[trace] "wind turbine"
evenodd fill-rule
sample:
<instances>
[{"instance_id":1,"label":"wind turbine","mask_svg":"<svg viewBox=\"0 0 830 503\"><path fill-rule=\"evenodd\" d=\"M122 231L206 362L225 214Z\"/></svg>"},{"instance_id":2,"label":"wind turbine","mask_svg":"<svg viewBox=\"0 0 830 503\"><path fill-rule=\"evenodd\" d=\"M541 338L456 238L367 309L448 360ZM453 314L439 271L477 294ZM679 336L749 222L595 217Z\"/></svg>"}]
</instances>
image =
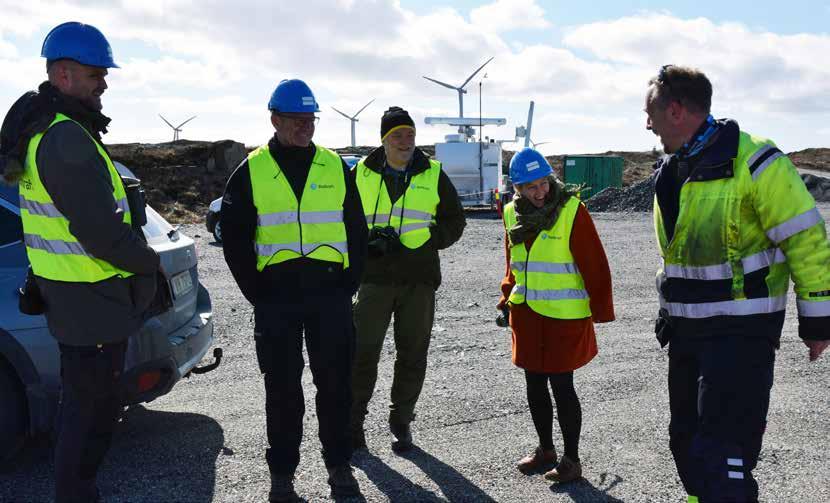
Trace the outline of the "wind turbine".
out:
<instances>
[{"instance_id":1,"label":"wind turbine","mask_svg":"<svg viewBox=\"0 0 830 503\"><path fill-rule=\"evenodd\" d=\"M357 116L376 99L373 99L365 105L357 112L353 116L349 116L341 111L333 107L331 108L343 116L350 120L351 124L351 146L354 147L356 146L355 131L355 123L358 121Z\"/></svg>"},{"instance_id":2,"label":"wind turbine","mask_svg":"<svg viewBox=\"0 0 830 503\"><path fill-rule=\"evenodd\" d=\"M550 141L538 142L533 142L528 135L527 140L531 144L532 144L533 149L537 149L537 145L538 146L551 143Z\"/></svg>"},{"instance_id":3,"label":"wind turbine","mask_svg":"<svg viewBox=\"0 0 830 503\"><path fill-rule=\"evenodd\" d=\"M173 141L179 141L179 134L182 130L182 126L192 120L196 118L196 116L193 116L180 124L178 126L174 126L159 113L159 117L169 126L173 129L174 133Z\"/></svg>"},{"instance_id":4,"label":"wind turbine","mask_svg":"<svg viewBox=\"0 0 830 503\"><path fill-rule=\"evenodd\" d=\"M458 92L459 106L459 118L463 118L463 94L468 93L464 88L477 73L485 66L495 58L491 57L474 72L458 87L439 81L429 77L423 76L425 79L447 88L455 90Z\"/></svg>"}]
</instances>

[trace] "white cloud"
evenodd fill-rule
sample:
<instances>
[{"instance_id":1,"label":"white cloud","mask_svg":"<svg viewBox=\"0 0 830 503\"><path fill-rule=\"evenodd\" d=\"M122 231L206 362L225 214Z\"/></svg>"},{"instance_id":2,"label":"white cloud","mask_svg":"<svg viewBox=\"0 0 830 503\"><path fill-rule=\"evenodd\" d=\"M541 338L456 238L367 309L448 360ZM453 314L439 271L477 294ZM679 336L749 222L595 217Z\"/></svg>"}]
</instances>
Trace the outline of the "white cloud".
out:
<instances>
[{"instance_id":1,"label":"white cloud","mask_svg":"<svg viewBox=\"0 0 830 503\"><path fill-rule=\"evenodd\" d=\"M478 81L482 81L485 115L508 117L508 127L492 130L490 137L512 136L513 127L524 123L529 99L536 99L537 111L534 138L555 137L557 151L602 151L610 149L650 148L655 138L643 128L642 102L647 80L665 62L700 66L715 83L714 109L760 128L788 148L825 140L815 132L830 122L830 67L819 64L830 51L830 36L818 34L779 35L705 17L682 19L667 12L645 13L570 27L561 41L549 41L544 11L537 0L496 0L465 13L446 5L418 15L395 0L307 0L300 2L194 0L162 1L0 0L0 109L45 78L43 62L35 51L50 28L68 19L82 20L102 28L123 68L112 72L104 110L114 118L112 139L166 139L167 133L156 114L163 109L174 115L200 114L186 131L186 137L233 138L256 144L270 133L264 102L280 78L299 77L309 82L325 111L316 136L322 144L346 145L350 124L328 108L333 105L352 113L373 97L378 100L361 115L357 128L358 143L376 145L380 114L390 105L404 106L417 118L419 142L439 140L452 128L422 125L423 116L449 116L457 113L457 94L420 78L425 75L457 86L491 55L496 58L467 86L464 115L478 114Z\"/></svg>"},{"instance_id":2,"label":"white cloud","mask_svg":"<svg viewBox=\"0 0 830 503\"><path fill-rule=\"evenodd\" d=\"M544 10L533 0L496 0L495 2L473 9L470 14L471 23L481 29L496 32L504 32L516 29L543 29L549 27L550 23L544 18Z\"/></svg>"}]
</instances>

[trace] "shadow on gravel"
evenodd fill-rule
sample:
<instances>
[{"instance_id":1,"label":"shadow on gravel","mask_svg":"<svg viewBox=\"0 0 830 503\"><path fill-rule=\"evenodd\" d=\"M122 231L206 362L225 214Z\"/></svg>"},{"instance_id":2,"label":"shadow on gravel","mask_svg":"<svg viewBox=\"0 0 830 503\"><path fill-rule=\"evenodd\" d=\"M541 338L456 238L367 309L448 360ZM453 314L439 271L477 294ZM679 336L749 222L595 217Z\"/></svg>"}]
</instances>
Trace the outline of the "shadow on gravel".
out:
<instances>
[{"instance_id":1,"label":"shadow on gravel","mask_svg":"<svg viewBox=\"0 0 830 503\"><path fill-rule=\"evenodd\" d=\"M495 500L453 468L416 446L412 450L400 456L410 461L420 468L423 472L439 486L447 502L474 502L495 503Z\"/></svg>"},{"instance_id":2,"label":"shadow on gravel","mask_svg":"<svg viewBox=\"0 0 830 503\"><path fill-rule=\"evenodd\" d=\"M232 455L233 451L224 448L224 432L215 419L199 414L166 412L149 410L141 406L134 406L128 410L114 437L112 446L98 475L98 484L105 502L212 501L216 478L215 467L217 455ZM28 461L13 473L5 473L0 480L0 501L20 501L35 502L52 500L54 488L51 449L48 445L41 445L27 455Z\"/></svg>"},{"instance_id":3,"label":"shadow on gravel","mask_svg":"<svg viewBox=\"0 0 830 503\"><path fill-rule=\"evenodd\" d=\"M432 492L414 483L390 467L378 457L365 450L354 452L352 457L351 464L365 473L375 486L392 501L440 502L444 500Z\"/></svg>"},{"instance_id":4,"label":"shadow on gravel","mask_svg":"<svg viewBox=\"0 0 830 503\"><path fill-rule=\"evenodd\" d=\"M624 480L619 475L611 475L607 473L601 473L599 482L600 488L595 487L590 481L584 478L574 482L561 484L555 484L550 487L550 491L555 494L568 494L573 501L577 503L592 503L596 502L623 503L623 501L607 494L610 490Z\"/></svg>"}]
</instances>

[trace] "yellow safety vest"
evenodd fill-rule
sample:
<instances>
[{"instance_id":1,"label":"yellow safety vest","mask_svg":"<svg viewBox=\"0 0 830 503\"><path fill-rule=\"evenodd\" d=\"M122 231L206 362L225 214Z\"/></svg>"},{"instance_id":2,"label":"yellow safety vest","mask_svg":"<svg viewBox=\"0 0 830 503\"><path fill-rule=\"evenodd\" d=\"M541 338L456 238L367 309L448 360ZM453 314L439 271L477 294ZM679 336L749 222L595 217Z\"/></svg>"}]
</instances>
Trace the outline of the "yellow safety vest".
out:
<instances>
[{"instance_id":1,"label":"yellow safety vest","mask_svg":"<svg viewBox=\"0 0 830 503\"><path fill-rule=\"evenodd\" d=\"M430 159L428 169L413 176L406 191L392 204L382 175L366 166L363 159L355 166L356 174L356 184L361 197L363 208L369 228L391 226L399 233L401 243L409 249L417 249L430 239L429 228L435 225L435 217L439 201L438 186L441 170L440 162Z\"/></svg>"},{"instance_id":2,"label":"yellow safety vest","mask_svg":"<svg viewBox=\"0 0 830 503\"><path fill-rule=\"evenodd\" d=\"M43 185L38 173L36 158L39 145L46 131L32 137L28 144L24 173L19 183L19 192L21 217L27 254L35 275L48 279L57 281L91 283L100 281L114 276L130 277L133 273L121 269L104 260L92 256L69 230L69 222L55 206L51 197ZM84 129L105 162L109 172L113 189L113 197L118 208L122 210L122 222L130 226L131 216L125 190L120 176L103 147ZM68 117L59 113L55 117L48 128L65 121L71 121L83 127Z\"/></svg>"},{"instance_id":3,"label":"yellow safety vest","mask_svg":"<svg viewBox=\"0 0 830 503\"><path fill-rule=\"evenodd\" d=\"M663 264L657 275L657 284L661 305L671 316L696 319L718 316L744 316L785 311L790 274L796 282L797 304L800 316L830 316L830 248L827 243L824 222L797 171L787 157L768 140L740 132L737 156L721 178L708 180L694 173L680 190L679 213L672 241L668 241L659 205L655 196L654 223Z\"/></svg>"},{"instance_id":4,"label":"yellow safety vest","mask_svg":"<svg viewBox=\"0 0 830 503\"><path fill-rule=\"evenodd\" d=\"M570 250L570 238L578 208L582 204L578 198L570 197L561 210L558 218L551 228L541 231L528 252L525 243L510 243L510 264L515 280L515 285L508 299L511 304L526 304L537 313L554 319L583 319L591 316L590 299L582 278ZM505 228L509 230L516 222L515 202L511 202L505 206L503 214Z\"/></svg>"},{"instance_id":5,"label":"yellow safety vest","mask_svg":"<svg viewBox=\"0 0 830 503\"><path fill-rule=\"evenodd\" d=\"M323 147L317 146L304 189L299 203L289 182L265 145L251 152L248 157L253 199L257 212L257 224L255 238L258 271L264 270L267 266L302 257L341 264L344 270L349 266L346 229L343 219L343 206L346 194L345 174L342 161L336 153Z\"/></svg>"}]
</instances>

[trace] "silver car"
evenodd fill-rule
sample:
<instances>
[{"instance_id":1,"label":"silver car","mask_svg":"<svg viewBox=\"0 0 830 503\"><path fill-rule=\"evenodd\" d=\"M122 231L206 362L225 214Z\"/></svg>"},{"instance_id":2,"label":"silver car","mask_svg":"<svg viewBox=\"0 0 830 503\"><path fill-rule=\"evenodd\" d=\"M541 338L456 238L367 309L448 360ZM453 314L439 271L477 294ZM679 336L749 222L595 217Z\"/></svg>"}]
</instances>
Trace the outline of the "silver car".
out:
<instances>
[{"instance_id":1,"label":"silver car","mask_svg":"<svg viewBox=\"0 0 830 503\"><path fill-rule=\"evenodd\" d=\"M51 431L55 418L60 388L60 359L56 340L50 335L44 316L27 316L18 311L18 290L24 282L28 263L22 232L17 187L0 186L0 463L8 462L20 451L27 437ZM215 362L202 368L197 366L213 343L212 305L209 294L199 281L194 241L181 233L148 206L147 223L143 228L149 245L159 253L163 270L173 296L173 307L147 321L139 333L129 339L122 384L125 405L150 401L169 392L182 377L213 370L221 358L221 348L214 349ZM122 175L135 177L125 166L115 163Z\"/></svg>"}]
</instances>

